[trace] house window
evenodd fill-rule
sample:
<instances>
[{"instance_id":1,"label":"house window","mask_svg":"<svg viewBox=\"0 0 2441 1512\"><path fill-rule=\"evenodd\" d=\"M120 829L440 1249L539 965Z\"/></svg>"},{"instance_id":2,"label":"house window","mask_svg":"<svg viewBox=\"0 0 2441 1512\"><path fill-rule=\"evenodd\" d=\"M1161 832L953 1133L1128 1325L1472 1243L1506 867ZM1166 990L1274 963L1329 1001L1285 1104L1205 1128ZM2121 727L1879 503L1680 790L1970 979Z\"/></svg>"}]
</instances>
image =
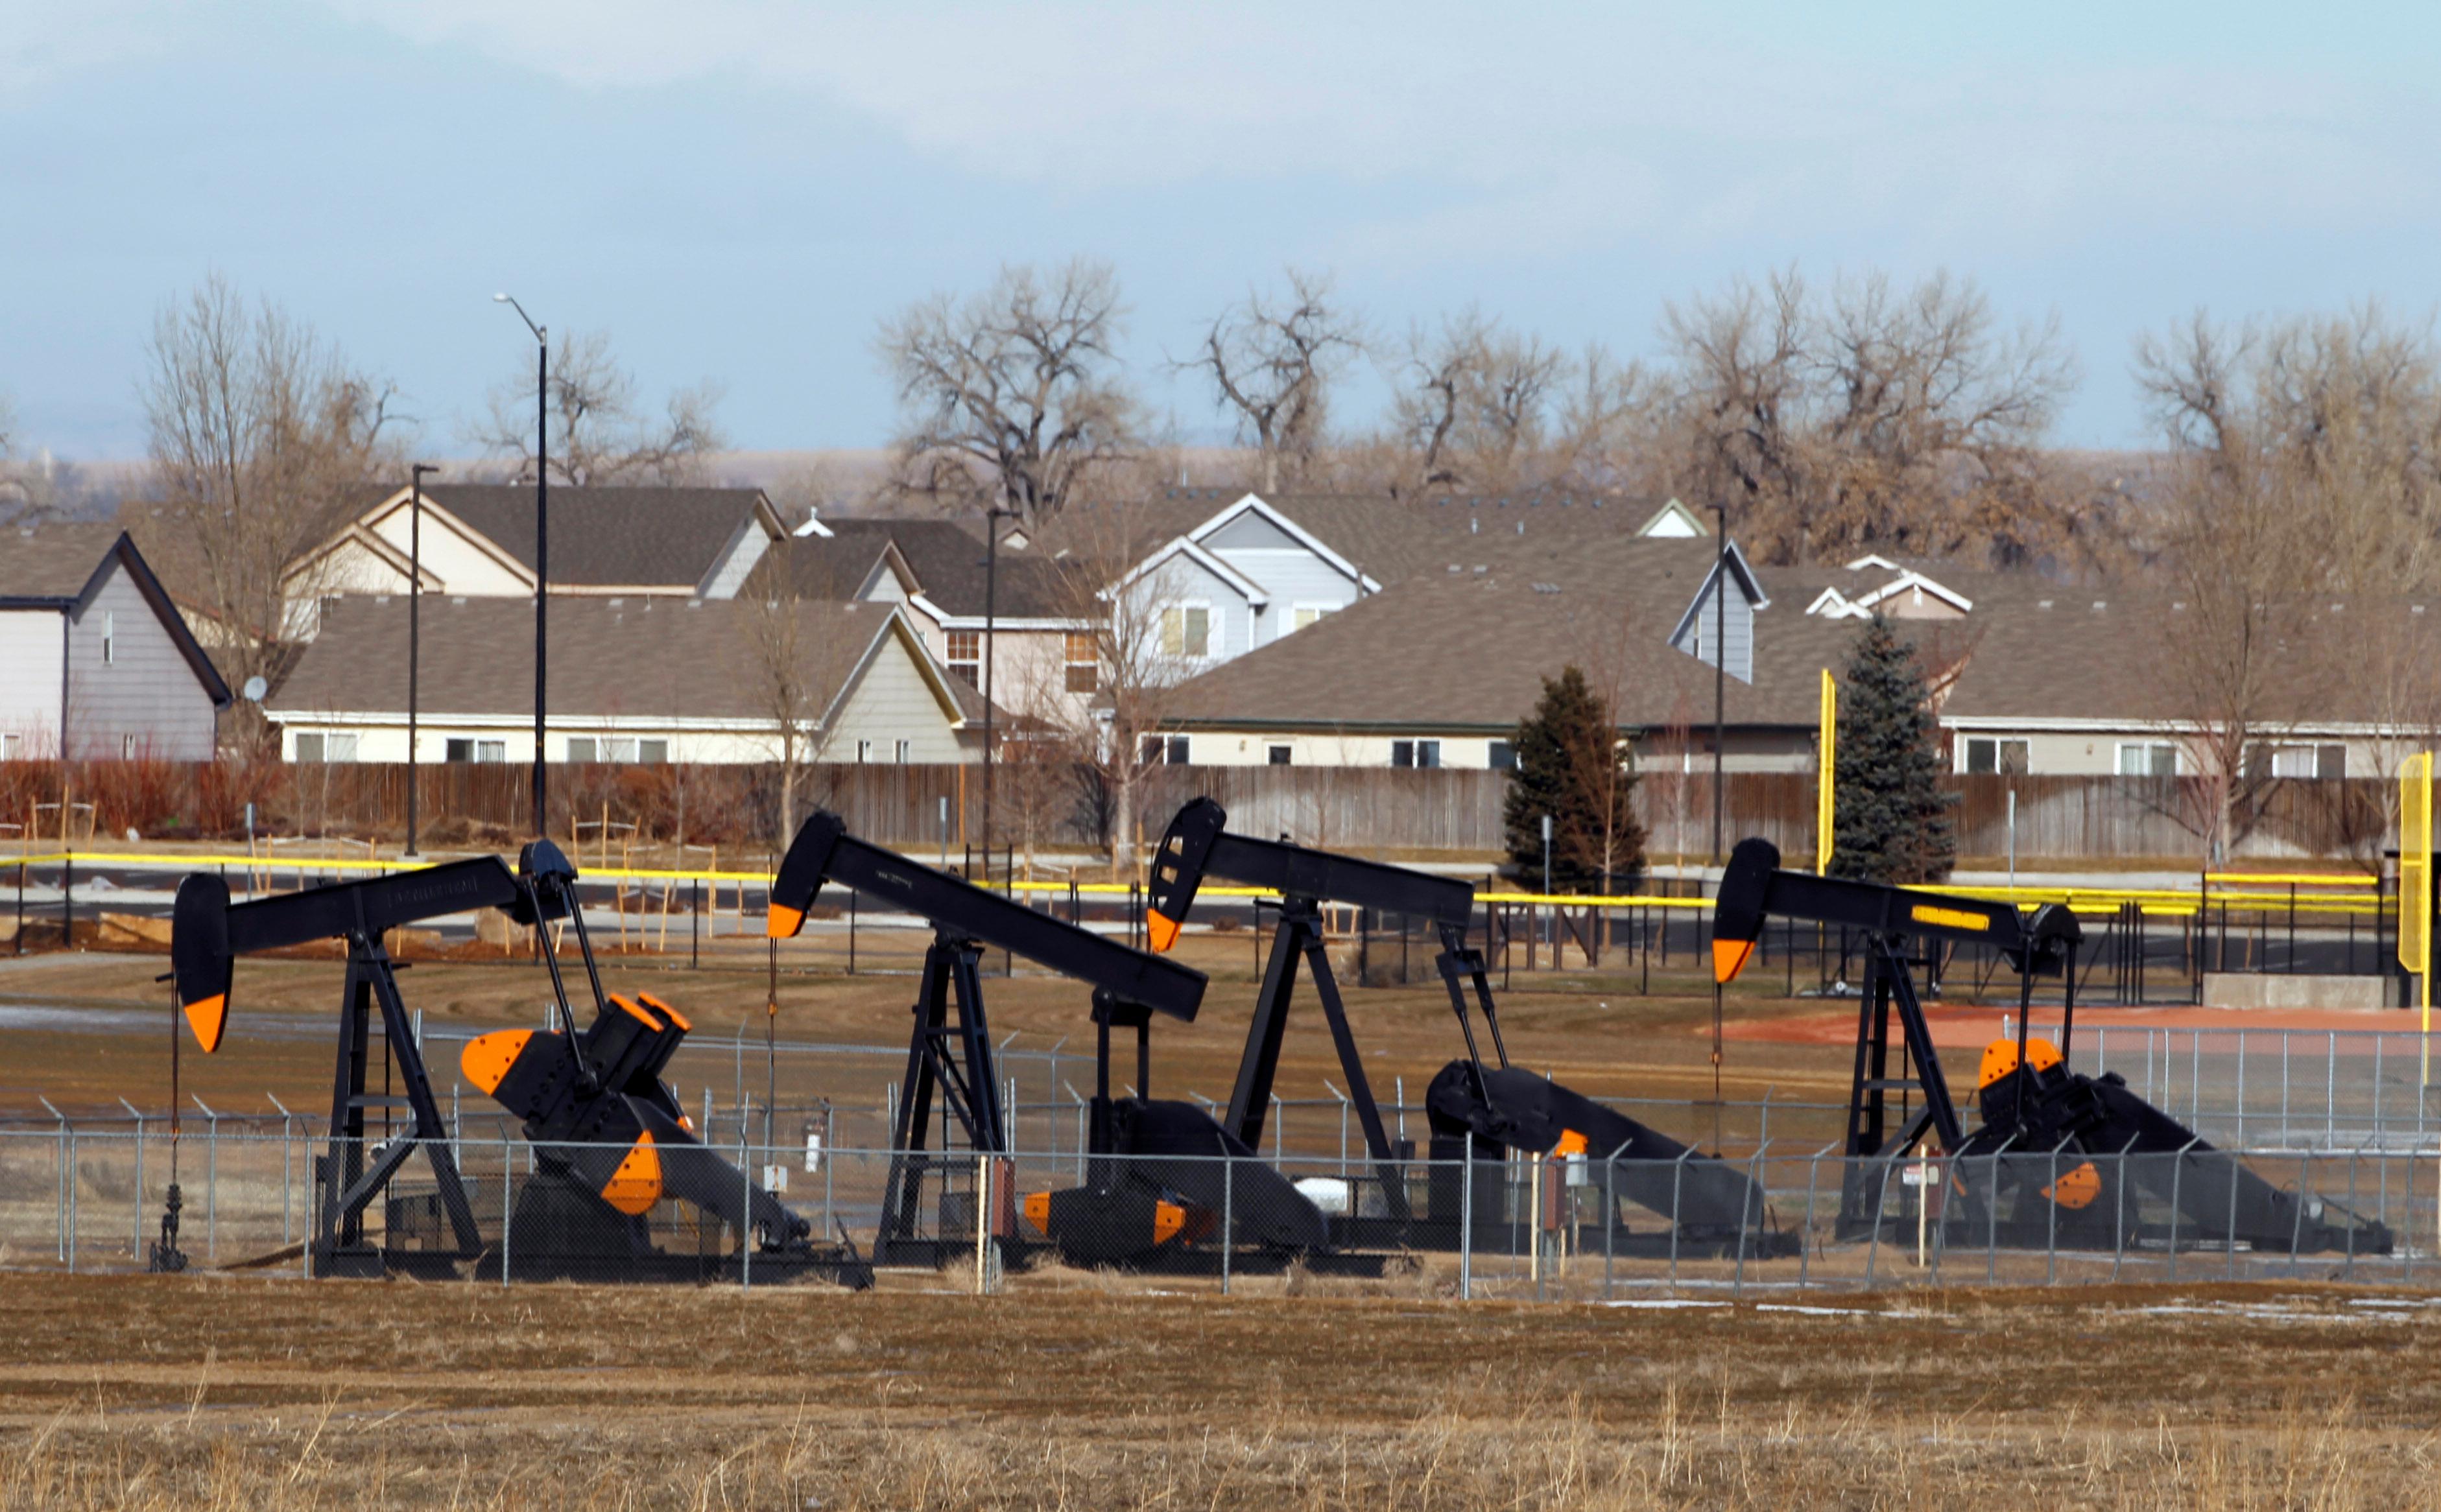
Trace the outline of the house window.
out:
<instances>
[{"instance_id":1,"label":"house window","mask_svg":"<svg viewBox=\"0 0 2441 1512\"><path fill-rule=\"evenodd\" d=\"M133 760L136 755L136 736L131 732L122 734L121 745L121 760Z\"/></svg>"},{"instance_id":2,"label":"house window","mask_svg":"<svg viewBox=\"0 0 2441 1512\"><path fill-rule=\"evenodd\" d=\"M107 611L103 615L101 647L103 664L108 665L115 664L115 613Z\"/></svg>"},{"instance_id":3,"label":"house window","mask_svg":"<svg viewBox=\"0 0 2441 1512\"><path fill-rule=\"evenodd\" d=\"M1291 631L1307 628L1333 611L1336 606L1323 603L1301 603L1293 608L1291 620Z\"/></svg>"},{"instance_id":4,"label":"house window","mask_svg":"<svg viewBox=\"0 0 2441 1512\"><path fill-rule=\"evenodd\" d=\"M1098 690L1098 649L1096 636L1092 632L1069 631L1064 637L1064 690L1073 693L1091 693Z\"/></svg>"},{"instance_id":5,"label":"house window","mask_svg":"<svg viewBox=\"0 0 2441 1512\"><path fill-rule=\"evenodd\" d=\"M895 757L896 764L904 765L910 762L912 751L912 740L900 739L895 742Z\"/></svg>"},{"instance_id":6,"label":"house window","mask_svg":"<svg viewBox=\"0 0 2441 1512\"><path fill-rule=\"evenodd\" d=\"M482 740L468 738L449 738L444 741L444 760L450 763L499 763L505 761L505 742L500 740Z\"/></svg>"},{"instance_id":7,"label":"house window","mask_svg":"<svg viewBox=\"0 0 2441 1512\"><path fill-rule=\"evenodd\" d=\"M2116 770L2120 777L2175 778L2179 770L2178 747L2171 742L2122 742L2117 747Z\"/></svg>"},{"instance_id":8,"label":"house window","mask_svg":"<svg viewBox=\"0 0 2441 1512\"><path fill-rule=\"evenodd\" d=\"M1161 642L1163 652L1166 657L1202 659L1209 656L1210 611L1205 605L1166 607L1161 615Z\"/></svg>"},{"instance_id":9,"label":"house window","mask_svg":"<svg viewBox=\"0 0 2441 1512\"><path fill-rule=\"evenodd\" d=\"M637 761L645 765L667 765L670 760L670 747L667 739L639 739Z\"/></svg>"},{"instance_id":10,"label":"house window","mask_svg":"<svg viewBox=\"0 0 2441 1512\"><path fill-rule=\"evenodd\" d=\"M1190 764L1190 737L1183 735L1167 736L1145 736L1140 747L1141 761L1146 765L1184 765Z\"/></svg>"},{"instance_id":11,"label":"house window","mask_svg":"<svg viewBox=\"0 0 2441 1512\"><path fill-rule=\"evenodd\" d=\"M570 737L568 742L568 760L573 763L633 764L642 761L663 762L667 757L667 741L643 741L631 737ZM659 754L644 754L649 747Z\"/></svg>"},{"instance_id":12,"label":"house window","mask_svg":"<svg viewBox=\"0 0 2441 1512\"><path fill-rule=\"evenodd\" d=\"M981 631L952 629L946 632L947 651L946 660L949 671L962 678L970 686L980 686Z\"/></svg>"},{"instance_id":13,"label":"house window","mask_svg":"<svg viewBox=\"0 0 2441 1512\"><path fill-rule=\"evenodd\" d=\"M2345 747L2339 744L2278 746L2269 749L2269 776L2278 779L2306 780L2342 778L2345 773ZM2249 762L2250 769L2260 772L2260 760Z\"/></svg>"},{"instance_id":14,"label":"house window","mask_svg":"<svg viewBox=\"0 0 2441 1512\"><path fill-rule=\"evenodd\" d=\"M859 739L855 744L855 759L858 764L865 764L870 761L873 742L866 739Z\"/></svg>"},{"instance_id":15,"label":"house window","mask_svg":"<svg viewBox=\"0 0 2441 1512\"><path fill-rule=\"evenodd\" d=\"M357 760L358 736L353 733L300 733L296 737L297 761L301 764L336 763L352 763Z\"/></svg>"},{"instance_id":16,"label":"house window","mask_svg":"<svg viewBox=\"0 0 2441 1512\"><path fill-rule=\"evenodd\" d=\"M2029 743L2021 738L2014 740L1992 737L1969 737L1964 740L1964 771L1969 774L2022 775L2029 769Z\"/></svg>"},{"instance_id":17,"label":"house window","mask_svg":"<svg viewBox=\"0 0 2441 1512\"><path fill-rule=\"evenodd\" d=\"M1492 740L1487 743L1487 765L1492 770L1514 770L1517 765L1515 748L1512 742L1506 740Z\"/></svg>"},{"instance_id":18,"label":"house window","mask_svg":"<svg viewBox=\"0 0 2441 1512\"><path fill-rule=\"evenodd\" d=\"M0 760L15 761L24 759L24 737L18 733L0 734Z\"/></svg>"},{"instance_id":19,"label":"house window","mask_svg":"<svg viewBox=\"0 0 2441 1512\"><path fill-rule=\"evenodd\" d=\"M1391 745L1391 765L1398 768L1438 767L1441 764L1440 741L1437 740L1394 740Z\"/></svg>"},{"instance_id":20,"label":"house window","mask_svg":"<svg viewBox=\"0 0 2441 1512\"><path fill-rule=\"evenodd\" d=\"M1292 765L1292 747L1285 745L1272 745L1267 747L1268 765L1284 766Z\"/></svg>"}]
</instances>

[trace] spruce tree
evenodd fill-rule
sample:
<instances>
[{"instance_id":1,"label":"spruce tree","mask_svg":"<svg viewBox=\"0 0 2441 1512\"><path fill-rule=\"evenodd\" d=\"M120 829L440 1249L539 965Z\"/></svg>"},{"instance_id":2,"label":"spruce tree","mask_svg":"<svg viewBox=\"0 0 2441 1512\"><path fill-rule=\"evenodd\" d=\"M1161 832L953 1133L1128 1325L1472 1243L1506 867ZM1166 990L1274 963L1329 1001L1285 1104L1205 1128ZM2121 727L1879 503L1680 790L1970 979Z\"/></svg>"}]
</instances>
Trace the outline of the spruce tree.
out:
<instances>
[{"instance_id":1,"label":"spruce tree","mask_svg":"<svg viewBox=\"0 0 2441 1512\"><path fill-rule=\"evenodd\" d=\"M1572 664L1556 678L1543 678L1543 696L1514 735L1515 764L1504 810L1506 840L1513 874L1539 889L1545 861L1540 822L1546 813L1554 820L1549 870L1552 887L1563 891L1621 891L1634 887L1645 871L1644 837L1631 802L1636 777L1629 749L1619 738L1612 711Z\"/></svg>"},{"instance_id":2,"label":"spruce tree","mask_svg":"<svg viewBox=\"0 0 2441 1512\"><path fill-rule=\"evenodd\" d=\"M1949 796L1942 790L1936 729L1927 687L1913 645L1900 639L1887 621L1877 615L1861 629L1841 679L1835 769L1833 874L1895 884L1932 882L1947 876L1954 860L1954 838L1948 817Z\"/></svg>"}]
</instances>

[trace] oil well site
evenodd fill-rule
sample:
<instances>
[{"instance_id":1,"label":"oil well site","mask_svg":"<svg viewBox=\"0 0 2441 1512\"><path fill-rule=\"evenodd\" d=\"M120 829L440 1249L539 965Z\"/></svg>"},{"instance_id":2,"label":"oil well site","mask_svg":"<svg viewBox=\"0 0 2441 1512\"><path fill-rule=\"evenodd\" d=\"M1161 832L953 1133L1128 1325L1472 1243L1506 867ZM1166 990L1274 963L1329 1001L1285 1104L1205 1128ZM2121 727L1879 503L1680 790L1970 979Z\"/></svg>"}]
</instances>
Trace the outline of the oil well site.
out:
<instances>
[{"instance_id":1,"label":"oil well site","mask_svg":"<svg viewBox=\"0 0 2441 1512\"><path fill-rule=\"evenodd\" d=\"M2422 1497L2432 1450L2428 1330L2441 1315L2441 1141L2415 1011L2216 1011L2197 1006L2204 971L2238 951L2291 987L2358 969L2396 994L2399 899L2431 893L2335 874L2229 885L2185 913L2137 892L2036 900L1821 876L1752 837L1704 886L1588 904L1238 832L1208 797L1176 811L1141 885L1032 882L871 842L817 810L769 871L686 873L581 837L440 862L29 855L2 1012L27 1053L0 1108L0 1261L9 1273L11 1496L54 1500L504 1501L543 1463L567 1504L702 1504L1052 1505L1067 1501L1477 1504L1494 1494L1593 1505L1784 1501L1827 1444L1866 1451L1841 1496L1878 1505L2000 1483L2106 1504L2282 1504L2302 1475ZM684 1422L581 1427L633 1414L638 1370Z\"/></svg>"}]
</instances>

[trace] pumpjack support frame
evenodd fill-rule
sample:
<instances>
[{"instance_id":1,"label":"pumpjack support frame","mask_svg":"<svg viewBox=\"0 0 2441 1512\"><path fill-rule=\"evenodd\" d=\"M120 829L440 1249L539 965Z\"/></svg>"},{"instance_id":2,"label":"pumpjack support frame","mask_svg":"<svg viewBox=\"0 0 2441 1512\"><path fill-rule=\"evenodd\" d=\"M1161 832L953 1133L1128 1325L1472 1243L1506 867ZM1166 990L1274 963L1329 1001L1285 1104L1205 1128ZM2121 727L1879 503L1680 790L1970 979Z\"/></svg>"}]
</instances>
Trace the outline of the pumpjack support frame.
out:
<instances>
[{"instance_id":1,"label":"pumpjack support frame","mask_svg":"<svg viewBox=\"0 0 2441 1512\"><path fill-rule=\"evenodd\" d=\"M181 1006L205 1053L216 1053L226 1028L236 956L333 938L344 940L349 954L341 999L327 1152L316 1160L318 1199L309 1254L316 1275L381 1274L386 1253L366 1242L362 1215L415 1153L426 1157L455 1250L425 1252L416 1262L436 1267L476 1258L483 1245L395 976L400 968L382 945L386 931L403 925L484 907L502 909L529 925L538 919L533 894L495 855L232 904L225 878L195 873L181 881L172 909L172 976ZM368 1087L375 1012L404 1094L371 1092ZM377 1146L369 1147L368 1109L405 1107L409 1126Z\"/></svg>"},{"instance_id":2,"label":"pumpjack support frame","mask_svg":"<svg viewBox=\"0 0 2441 1512\"><path fill-rule=\"evenodd\" d=\"M996 947L1092 985L1097 1013L1147 1018L1154 1013L1191 1022L1201 1007L1206 978L1191 968L1105 938L850 835L839 815L818 810L803 822L780 866L768 901L767 934L774 940L798 934L822 888L832 883L924 917L935 925L916 997L876 1255L883 1263L931 1263L941 1258L946 1241L920 1237L925 1183L949 1150L952 1124L973 1155L1008 1155L1007 1127L979 965L984 948ZM1009 1249L1017 1247L1011 1214L978 1215ZM932 1148L938 1104L939 1149Z\"/></svg>"}]
</instances>

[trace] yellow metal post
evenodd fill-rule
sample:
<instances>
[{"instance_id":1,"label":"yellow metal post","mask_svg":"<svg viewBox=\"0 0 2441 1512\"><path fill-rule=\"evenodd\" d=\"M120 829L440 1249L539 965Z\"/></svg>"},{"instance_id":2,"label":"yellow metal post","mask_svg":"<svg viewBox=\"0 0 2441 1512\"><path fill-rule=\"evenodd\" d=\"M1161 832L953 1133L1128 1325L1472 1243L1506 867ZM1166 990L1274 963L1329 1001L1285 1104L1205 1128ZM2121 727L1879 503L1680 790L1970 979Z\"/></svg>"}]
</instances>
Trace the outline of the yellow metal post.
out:
<instances>
[{"instance_id":1,"label":"yellow metal post","mask_svg":"<svg viewBox=\"0 0 2441 1512\"><path fill-rule=\"evenodd\" d=\"M1837 711L1837 686L1830 669L1821 671L1818 730L1817 824L1817 873L1825 875L1834 849L1835 753Z\"/></svg>"},{"instance_id":2,"label":"yellow metal post","mask_svg":"<svg viewBox=\"0 0 2441 1512\"><path fill-rule=\"evenodd\" d=\"M2430 1087L2431 1075L2432 866L2432 753L2419 752L2405 759L2399 773L2399 892L2398 958L2401 967L2416 976L2421 1020L2420 1087Z\"/></svg>"}]
</instances>

